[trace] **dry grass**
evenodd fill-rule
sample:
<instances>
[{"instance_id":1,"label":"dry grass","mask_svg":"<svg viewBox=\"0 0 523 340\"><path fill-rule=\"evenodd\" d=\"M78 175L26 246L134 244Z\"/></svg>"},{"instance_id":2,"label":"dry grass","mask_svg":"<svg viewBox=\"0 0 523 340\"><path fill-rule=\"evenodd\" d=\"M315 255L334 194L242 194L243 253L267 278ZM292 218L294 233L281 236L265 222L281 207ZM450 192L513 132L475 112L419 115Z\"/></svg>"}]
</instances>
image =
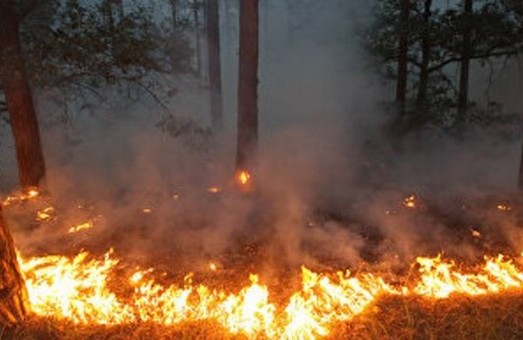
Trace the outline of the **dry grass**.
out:
<instances>
[{"instance_id":1,"label":"dry grass","mask_svg":"<svg viewBox=\"0 0 523 340\"><path fill-rule=\"evenodd\" d=\"M329 339L523 339L523 293L471 298L467 297L457 297L447 300L433 301L416 298L388 297L380 300L365 313L352 321L336 325L332 331ZM114 340L127 339L243 339L243 336L231 336L217 323L208 321L183 324L168 328L147 324L139 324L115 327L93 326L81 326L44 318L31 318L15 329L0 331L0 339L110 339Z\"/></svg>"},{"instance_id":2,"label":"dry grass","mask_svg":"<svg viewBox=\"0 0 523 340\"><path fill-rule=\"evenodd\" d=\"M332 339L346 338L363 339L523 339L523 294L502 294L504 295L469 298L471 297L457 297L447 300L431 301L418 298L406 298L392 297L381 300L365 314L350 322L336 326L331 335Z\"/></svg>"}]
</instances>

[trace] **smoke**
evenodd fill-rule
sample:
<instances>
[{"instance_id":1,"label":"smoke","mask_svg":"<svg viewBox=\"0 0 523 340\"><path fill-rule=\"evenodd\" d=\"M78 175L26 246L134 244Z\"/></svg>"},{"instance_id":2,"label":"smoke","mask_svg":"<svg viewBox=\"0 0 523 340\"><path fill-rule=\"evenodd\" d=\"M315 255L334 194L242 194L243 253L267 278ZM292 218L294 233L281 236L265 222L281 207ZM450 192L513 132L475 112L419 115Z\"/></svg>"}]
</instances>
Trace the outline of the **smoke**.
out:
<instances>
[{"instance_id":1,"label":"smoke","mask_svg":"<svg viewBox=\"0 0 523 340\"><path fill-rule=\"evenodd\" d=\"M224 39L224 78L227 119L227 128L223 135L210 141L205 135L191 135L174 138L157 126L163 115L151 99L122 107L100 106L91 114L75 114L69 127L44 124L43 137L48 169L48 186L59 217L36 228L29 228L21 212L11 212L16 238L22 252L74 252L81 248L104 251L113 246L119 254L146 261L168 258L181 268L194 266L210 258L220 258L240 254L251 260L269 266L354 266L363 261L383 261L395 264L406 263L416 256L443 251L469 259L508 242L514 251L519 251L522 237L512 214L495 210L501 194L514 189L518 159L518 145L512 140L481 132L462 142L429 130L413 138L399 154L390 146L383 132L390 119L380 104L388 94L367 64L357 33L359 18L368 17L368 5L345 1L306 1L308 5L289 7L283 1L262 1L262 26L260 80L260 148L255 176L257 191L249 194L238 193L233 182L236 56L237 45L231 42L237 33L237 26L230 22L237 12L236 3L227 2L222 21ZM177 81L181 91L169 104L173 114L206 125L206 92L185 81ZM69 236L68 227L92 220L94 229ZM477 229L486 235L500 235L491 242L479 242L470 232ZM53 109L52 103L41 101L39 111L42 116ZM404 199L413 193L416 198L416 208L405 207ZM470 202L488 202L486 207ZM211 187L220 189L218 193L208 191Z\"/></svg>"}]
</instances>

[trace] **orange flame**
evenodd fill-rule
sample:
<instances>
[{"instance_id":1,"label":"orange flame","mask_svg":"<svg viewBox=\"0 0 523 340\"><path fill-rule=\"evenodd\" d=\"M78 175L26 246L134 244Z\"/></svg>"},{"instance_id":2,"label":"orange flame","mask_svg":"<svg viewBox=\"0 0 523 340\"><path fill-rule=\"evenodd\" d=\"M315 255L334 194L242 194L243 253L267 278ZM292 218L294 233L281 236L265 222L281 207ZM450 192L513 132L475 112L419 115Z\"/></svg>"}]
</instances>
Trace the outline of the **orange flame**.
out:
<instances>
[{"instance_id":1,"label":"orange flame","mask_svg":"<svg viewBox=\"0 0 523 340\"><path fill-rule=\"evenodd\" d=\"M116 268L119 262L110 250L102 259L94 259L85 251L74 257L49 256L20 259L21 267L26 279L31 310L35 315L48 316L81 324L114 325L145 322L168 326L188 321L213 320L218 322L232 334L242 334L250 338L256 337L310 339L328 335L336 323L350 320L366 311L382 295L411 295L431 299L444 299L456 294L472 296L496 293L523 288L523 272L509 259L501 255L494 258L485 258L484 266L462 269L453 262L444 260L439 256L432 258L418 258L419 276L411 285L388 284L382 277L370 273L354 276L350 272L316 273L303 266L301 288L292 293L287 303L277 304L271 300L269 288L261 283L257 275L250 274L250 283L236 293L213 289L203 284L195 286L192 282L193 274L187 275L183 286L158 284L154 279L154 271L137 269L124 278ZM110 289L109 282L116 278L120 279L119 286L126 287L129 294L117 294Z\"/></svg>"}]
</instances>

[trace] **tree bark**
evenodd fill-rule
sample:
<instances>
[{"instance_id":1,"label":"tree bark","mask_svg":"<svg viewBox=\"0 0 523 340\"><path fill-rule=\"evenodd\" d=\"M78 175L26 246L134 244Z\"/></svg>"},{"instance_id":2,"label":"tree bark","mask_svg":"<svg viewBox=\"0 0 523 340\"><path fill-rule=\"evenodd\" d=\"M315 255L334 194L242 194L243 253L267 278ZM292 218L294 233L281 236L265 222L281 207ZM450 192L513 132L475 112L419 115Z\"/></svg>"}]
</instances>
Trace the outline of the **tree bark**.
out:
<instances>
[{"instance_id":1,"label":"tree bark","mask_svg":"<svg viewBox=\"0 0 523 340\"><path fill-rule=\"evenodd\" d=\"M458 126L463 125L466 119L468 101L469 79L470 70L471 50L472 49L471 42L471 30L472 30L470 22L472 14L473 4L473 0L464 0L464 17L465 19L463 33L463 38L461 58L458 103L458 112L456 124Z\"/></svg>"},{"instance_id":2,"label":"tree bark","mask_svg":"<svg viewBox=\"0 0 523 340\"><path fill-rule=\"evenodd\" d=\"M404 116L407 92L408 62L409 34L409 25L408 25L410 14L410 0L400 0L399 36L398 57L398 70L397 77L396 98L396 102L398 103L400 111L400 116Z\"/></svg>"},{"instance_id":3,"label":"tree bark","mask_svg":"<svg viewBox=\"0 0 523 340\"><path fill-rule=\"evenodd\" d=\"M0 15L0 53L2 68L2 81L12 132L14 137L20 182L22 187L39 186L45 177L45 166L37 117L34 107L32 95L21 52L19 37L19 21L14 13L4 6Z\"/></svg>"},{"instance_id":4,"label":"tree bark","mask_svg":"<svg viewBox=\"0 0 523 340\"><path fill-rule=\"evenodd\" d=\"M424 25L422 33L422 58L420 72L419 82L418 93L416 101L418 109L422 109L426 107L427 92L430 73L431 46L430 35L430 18L432 14L431 10L432 4L432 0L425 0L424 5L423 21Z\"/></svg>"},{"instance_id":5,"label":"tree bark","mask_svg":"<svg viewBox=\"0 0 523 340\"><path fill-rule=\"evenodd\" d=\"M18 263L13 239L7 224L2 215L0 207L0 325L7 327L11 327L24 320L26 315L26 309L27 295L24 280L21 274Z\"/></svg>"},{"instance_id":6,"label":"tree bark","mask_svg":"<svg viewBox=\"0 0 523 340\"><path fill-rule=\"evenodd\" d=\"M212 126L213 132L219 132L223 126L223 100L222 95L221 72L220 37L219 8L218 0L207 0L206 4L207 30L208 57L210 92L210 109Z\"/></svg>"},{"instance_id":7,"label":"tree bark","mask_svg":"<svg viewBox=\"0 0 523 340\"><path fill-rule=\"evenodd\" d=\"M177 6L178 0L170 0L171 7L171 11L173 28L176 29L178 25L178 21Z\"/></svg>"},{"instance_id":8,"label":"tree bark","mask_svg":"<svg viewBox=\"0 0 523 340\"><path fill-rule=\"evenodd\" d=\"M258 135L258 95L257 91L258 79L258 64L259 44L258 27L259 21L258 4L258 0L242 0L240 3L240 41L239 64L238 102L237 139L236 169L239 170L251 169L254 165L257 151Z\"/></svg>"},{"instance_id":9,"label":"tree bark","mask_svg":"<svg viewBox=\"0 0 523 340\"><path fill-rule=\"evenodd\" d=\"M518 187L520 192L523 193L523 144L522 147L522 151L520 161L519 173L518 182Z\"/></svg>"}]
</instances>

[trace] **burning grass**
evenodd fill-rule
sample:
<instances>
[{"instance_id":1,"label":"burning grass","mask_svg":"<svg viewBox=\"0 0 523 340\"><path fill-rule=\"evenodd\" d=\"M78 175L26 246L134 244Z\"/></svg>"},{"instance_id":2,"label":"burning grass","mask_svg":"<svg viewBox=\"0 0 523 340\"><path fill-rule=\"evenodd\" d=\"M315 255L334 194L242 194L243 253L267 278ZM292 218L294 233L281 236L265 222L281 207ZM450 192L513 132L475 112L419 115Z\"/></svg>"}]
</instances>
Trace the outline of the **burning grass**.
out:
<instances>
[{"instance_id":1,"label":"burning grass","mask_svg":"<svg viewBox=\"0 0 523 340\"><path fill-rule=\"evenodd\" d=\"M419 257L409 266L400 271L386 270L379 264L366 263L354 270L341 270L325 267L314 270L302 267L300 272L289 268L277 273L258 272L259 268L248 260L237 263L226 258L213 260L191 272L185 272L173 262L172 267L144 266L127 259L111 249L104 254L82 251L76 254L20 256L20 266L26 280L31 318L14 330L6 330L2 334L9 338L68 338L72 339L103 338L237 338L310 339L325 337L338 338L516 338L522 337L523 269L518 256L493 255L476 262L452 260L445 256ZM90 233L97 228L91 221L69 228L62 228L67 238ZM403 204L406 210L416 212L419 204L416 196L409 196ZM43 219L36 213L36 223L50 223L56 220L55 211L47 208L50 218ZM261 261L259 252L254 251L256 260ZM21 203L37 198L27 196ZM470 237L475 240L479 238L472 233ZM481 240L483 235L476 231Z\"/></svg>"}]
</instances>

